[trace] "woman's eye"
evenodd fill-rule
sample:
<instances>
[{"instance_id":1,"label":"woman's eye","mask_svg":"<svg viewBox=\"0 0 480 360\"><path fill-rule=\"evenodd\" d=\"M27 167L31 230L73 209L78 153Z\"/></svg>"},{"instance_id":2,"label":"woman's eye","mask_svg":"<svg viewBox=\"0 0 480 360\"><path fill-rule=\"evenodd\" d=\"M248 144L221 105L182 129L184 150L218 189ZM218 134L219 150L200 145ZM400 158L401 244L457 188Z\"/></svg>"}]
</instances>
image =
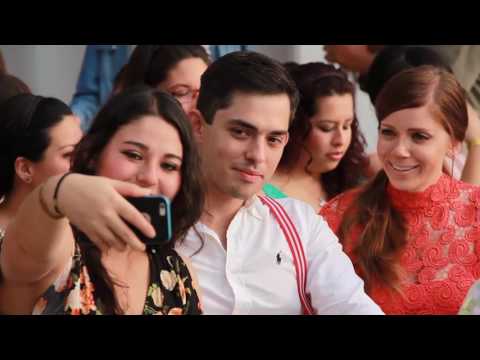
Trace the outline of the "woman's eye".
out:
<instances>
[{"instance_id":1,"label":"woman's eye","mask_svg":"<svg viewBox=\"0 0 480 360\"><path fill-rule=\"evenodd\" d=\"M182 97L188 95L191 91L191 89L187 87L176 87L178 88L171 89L169 92L175 97Z\"/></svg>"},{"instance_id":2,"label":"woman's eye","mask_svg":"<svg viewBox=\"0 0 480 360\"><path fill-rule=\"evenodd\" d=\"M392 130L388 129L381 129L380 131L381 135L388 137L390 137L394 135L394 132Z\"/></svg>"},{"instance_id":3,"label":"woman's eye","mask_svg":"<svg viewBox=\"0 0 480 360\"><path fill-rule=\"evenodd\" d=\"M63 158L68 159L70 159L72 157L73 153L74 152L70 152L63 154Z\"/></svg>"},{"instance_id":4,"label":"woman's eye","mask_svg":"<svg viewBox=\"0 0 480 360\"><path fill-rule=\"evenodd\" d=\"M122 152L129 158L135 160L141 160L144 158L139 153L128 151L124 151L126 152Z\"/></svg>"},{"instance_id":5,"label":"woman's eye","mask_svg":"<svg viewBox=\"0 0 480 360\"><path fill-rule=\"evenodd\" d=\"M167 171L175 171L179 170L179 166L177 164L169 163L162 163L161 165L162 169L166 170Z\"/></svg>"},{"instance_id":6,"label":"woman's eye","mask_svg":"<svg viewBox=\"0 0 480 360\"><path fill-rule=\"evenodd\" d=\"M334 130L334 127L322 126L317 126L317 128L323 132L329 132Z\"/></svg>"},{"instance_id":7,"label":"woman's eye","mask_svg":"<svg viewBox=\"0 0 480 360\"><path fill-rule=\"evenodd\" d=\"M178 97L182 97L188 95L189 92L187 91L177 91L170 93L173 95L171 96Z\"/></svg>"},{"instance_id":8,"label":"woman's eye","mask_svg":"<svg viewBox=\"0 0 480 360\"><path fill-rule=\"evenodd\" d=\"M414 140L419 141L425 141L429 139L430 137L427 135L420 133L414 133L412 136Z\"/></svg>"}]
</instances>

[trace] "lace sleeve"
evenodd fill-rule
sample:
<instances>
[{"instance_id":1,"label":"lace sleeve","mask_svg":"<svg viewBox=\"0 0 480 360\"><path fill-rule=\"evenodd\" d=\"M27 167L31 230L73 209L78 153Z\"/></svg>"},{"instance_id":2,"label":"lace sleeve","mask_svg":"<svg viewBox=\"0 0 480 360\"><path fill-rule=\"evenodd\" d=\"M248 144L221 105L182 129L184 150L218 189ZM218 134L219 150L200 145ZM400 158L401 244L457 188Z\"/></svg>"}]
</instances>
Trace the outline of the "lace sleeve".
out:
<instances>
[{"instance_id":1,"label":"lace sleeve","mask_svg":"<svg viewBox=\"0 0 480 360\"><path fill-rule=\"evenodd\" d=\"M333 231L334 231L336 234L346 211L356 196L357 192L352 191L345 193L341 194L332 199L320 209L319 213L325 220Z\"/></svg>"}]
</instances>

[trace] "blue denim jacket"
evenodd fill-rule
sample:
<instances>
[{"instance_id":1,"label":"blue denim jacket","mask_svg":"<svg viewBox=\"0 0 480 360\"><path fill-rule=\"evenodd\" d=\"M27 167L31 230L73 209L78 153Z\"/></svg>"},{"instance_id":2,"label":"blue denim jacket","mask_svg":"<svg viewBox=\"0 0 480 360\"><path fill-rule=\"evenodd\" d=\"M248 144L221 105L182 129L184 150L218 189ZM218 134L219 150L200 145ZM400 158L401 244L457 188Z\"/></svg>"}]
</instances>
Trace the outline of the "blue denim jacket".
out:
<instances>
[{"instance_id":1,"label":"blue denim jacket","mask_svg":"<svg viewBox=\"0 0 480 360\"><path fill-rule=\"evenodd\" d=\"M82 130L87 131L90 126L93 119L99 109L106 101L111 93L115 77L124 64L128 61L129 55L129 45L87 45L84 58L75 93L72 100L71 105L72 110L81 120Z\"/></svg>"},{"instance_id":2,"label":"blue denim jacket","mask_svg":"<svg viewBox=\"0 0 480 360\"><path fill-rule=\"evenodd\" d=\"M250 45L210 45L210 51L212 59L215 60L222 56L227 54L231 52L252 50L254 46Z\"/></svg>"},{"instance_id":3,"label":"blue denim jacket","mask_svg":"<svg viewBox=\"0 0 480 360\"><path fill-rule=\"evenodd\" d=\"M92 121L99 109L106 101L111 93L115 77L124 64L126 64L129 58L129 45L87 45L81 71L79 77L76 90L71 103L72 110L81 120L81 126L84 131L88 131ZM212 59L215 60L224 55L234 51L243 51L252 49L252 45L210 45L210 51Z\"/></svg>"}]
</instances>

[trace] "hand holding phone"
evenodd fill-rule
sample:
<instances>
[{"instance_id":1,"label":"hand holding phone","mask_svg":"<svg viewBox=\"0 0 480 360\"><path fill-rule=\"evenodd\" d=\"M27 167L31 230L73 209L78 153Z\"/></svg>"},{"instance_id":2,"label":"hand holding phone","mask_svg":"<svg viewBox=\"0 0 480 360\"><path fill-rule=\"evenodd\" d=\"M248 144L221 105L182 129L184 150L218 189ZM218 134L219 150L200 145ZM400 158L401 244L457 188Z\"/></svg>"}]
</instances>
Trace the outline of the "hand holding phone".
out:
<instances>
[{"instance_id":1,"label":"hand holding phone","mask_svg":"<svg viewBox=\"0 0 480 360\"><path fill-rule=\"evenodd\" d=\"M170 200L167 197L159 195L154 196L138 197L126 197L126 200L130 202L152 225L156 232L156 236L153 238L146 237L142 232L132 225L129 225L139 239L148 246L161 246L167 244L171 239L172 235L171 212Z\"/></svg>"}]
</instances>

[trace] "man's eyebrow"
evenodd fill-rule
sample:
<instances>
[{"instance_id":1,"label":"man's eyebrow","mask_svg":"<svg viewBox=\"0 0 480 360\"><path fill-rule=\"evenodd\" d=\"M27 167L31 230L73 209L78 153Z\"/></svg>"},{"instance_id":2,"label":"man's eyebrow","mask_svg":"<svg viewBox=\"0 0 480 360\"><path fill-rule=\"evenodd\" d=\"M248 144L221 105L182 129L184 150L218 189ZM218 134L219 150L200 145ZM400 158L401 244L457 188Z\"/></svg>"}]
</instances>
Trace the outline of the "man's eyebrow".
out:
<instances>
[{"instance_id":1,"label":"man's eyebrow","mask_svg":"<svg viewBox=\"0 0 480 360\"><path fill-rule=\"evenodd\" d=\"M75 144L69 144L67 145L60 146L59 145L58 150L62 150L69 147L74 147L77 145Z\"/></svg>"},{"instance_id":2,"label":"man's eyebrow","mask_svg":"<svg viewBox=\"0 0 480 360\"><path fill-rule=\"evenodd\" d=\"M277 131L272 131L270 134L270 135L275 136L282 136L288 134L288 130L275 130Z\"/></svg>"},{"instance_id":3,"label":"man's eyebrow","mask_svg":"<svg viewBox=\"0 0 480 360\"><path fill-rule=\"evenodd\" d=\"M230 125L235 125L243 127L254 131L258 131L257 127L244 120L238 119L232 119L228 121L229 126Z\"/></svg>"},{"instance_id":4,"label":"man's eyebrow","mask_svg":"<svg viewBox=\"0 0 480 360\"><path fill-rule=\"evenodd\" d=\"M228 121L229 126L230 125L234 125L243 127L252 131L257 132L259 131L257 127L248 122L244 120L238 119L232 119ZM270 135L276 136L280 136L284 135L288 133L288 130L274 130L269 132Z\"/></svg>"}]
</instances>

